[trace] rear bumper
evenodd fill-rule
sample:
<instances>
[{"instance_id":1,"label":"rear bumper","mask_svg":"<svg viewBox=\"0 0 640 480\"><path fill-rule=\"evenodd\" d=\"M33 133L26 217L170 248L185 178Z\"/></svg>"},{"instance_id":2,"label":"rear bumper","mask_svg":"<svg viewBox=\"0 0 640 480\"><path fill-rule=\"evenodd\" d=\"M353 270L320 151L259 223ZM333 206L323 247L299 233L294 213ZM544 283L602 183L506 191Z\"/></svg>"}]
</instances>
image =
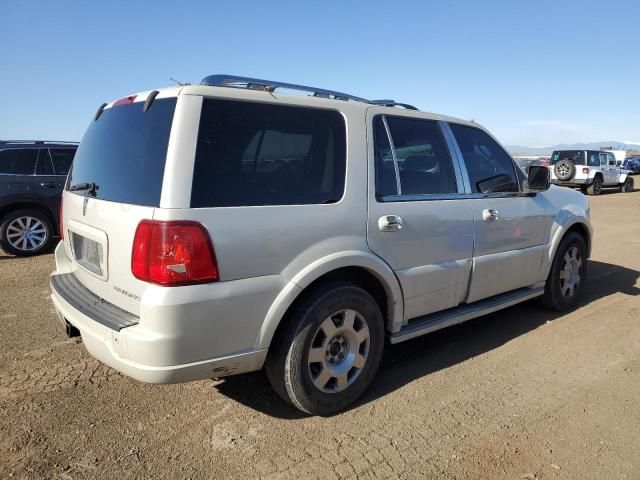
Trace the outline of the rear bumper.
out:
<instances>
[{"instance_id":1,"label":"rear bumper","mask_svg":"<svg viewBox=\"0 0 640 480\"><path fill-rule=\"evenodd\" d=\"M551 183L561 186L573 187L590 186L593 182L593 178L582 178L584 179L576 178L572 179L568 181L561 181L556 178L552 178Z\"/></svg>"},{"instance_id":2,"label":"rear bumper","mask_svg":"<svg viewBox=\"0 0 640 480\"><path fill-rule=\"evenodd\" d=\"M102 362L126 375L141 381L151 383L177 383L209 378L221 377L260 369L266 356L266 350L252 350L184 364L159 366L142 364L136 361L137 353L133 347L138 341L129 341L132 327L124 328L118 331L108 327L90 317L91 311L87 309L80 311L56 289L56 283L52 280L52 291L51 298L61 321L67 321L79 330L84 344L90 354ZM158 362L162 362L164 338L158 337ZM153 343L153 339L147 340ZM149 347L147 343L145 350Z\"/></svg>"},{"instance_id":3,"label":"rear bumper","mask_svg":"<svg viewBox=\"0 0 640 480\"><path fill-rule=\"evenodd\" d=\"M79 330L84 344L90 354L100 361L126 375L141 381L151 383L179 383L202 379L220 377L257 370L261 368L266 356L266 350L253 350L225 355L214 358L176 365L152 365L139 363L136 359L138 353L135 349L135 345L139 344L139 340L131 338L135 326L123 328L118 331L108 327L91 317L92 309L77 309L68 298L68 294L63 296L56 288L60 285L52 279L51 284L52 290L51 299L62 322L67 321ZM158 362L162 363L163 349L166 345L165 339L158 336L155 343L153 338L148 338L145 344L145 356L151 344L157 343Z\"/></svg>"}]
</instances>

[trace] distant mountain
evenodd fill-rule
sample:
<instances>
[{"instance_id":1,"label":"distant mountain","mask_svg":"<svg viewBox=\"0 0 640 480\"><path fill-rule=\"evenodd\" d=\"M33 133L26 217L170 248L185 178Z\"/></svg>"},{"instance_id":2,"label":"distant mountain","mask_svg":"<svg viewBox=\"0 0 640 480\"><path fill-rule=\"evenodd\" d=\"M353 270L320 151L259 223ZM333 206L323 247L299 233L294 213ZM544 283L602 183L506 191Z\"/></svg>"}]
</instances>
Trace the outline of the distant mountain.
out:
<instances>
[{"instance_id":1,"label":"distant mountain","mask_svg":"<svg viewBox=\"0 0 640 480\"><path fill-rule=\"evenodd\" d=\"M602 141L600 142L565 144L560 144L553 146L530 147L514 145L505 145L505 148L512 154L545 155L549 155L555 150L600 150L601 148L612 147L618 149L640 151L640 145L636 144L631 144L618 141Z\"/></svg>"}]
</instances>

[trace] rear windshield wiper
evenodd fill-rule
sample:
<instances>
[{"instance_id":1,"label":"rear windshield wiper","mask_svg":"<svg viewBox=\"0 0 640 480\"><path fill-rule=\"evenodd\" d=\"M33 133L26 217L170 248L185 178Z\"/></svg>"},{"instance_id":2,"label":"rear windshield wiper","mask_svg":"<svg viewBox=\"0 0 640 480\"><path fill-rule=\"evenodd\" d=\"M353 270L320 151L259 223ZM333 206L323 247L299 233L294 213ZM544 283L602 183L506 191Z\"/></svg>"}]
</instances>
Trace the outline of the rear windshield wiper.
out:
<instances>
[{"instance_id":1,"label":"rear windshield wiper","mask_svg":"<svg viewBox=\"0 0 640 480\"><path fill-rule=\"evenodd\" d=\"M69 186L68 191L88 191L89 195L94 196L96 196L96 192L99 188L99 187L96 183L92 182L90 183L81 183Z\"/></svg>"}]
</instances>

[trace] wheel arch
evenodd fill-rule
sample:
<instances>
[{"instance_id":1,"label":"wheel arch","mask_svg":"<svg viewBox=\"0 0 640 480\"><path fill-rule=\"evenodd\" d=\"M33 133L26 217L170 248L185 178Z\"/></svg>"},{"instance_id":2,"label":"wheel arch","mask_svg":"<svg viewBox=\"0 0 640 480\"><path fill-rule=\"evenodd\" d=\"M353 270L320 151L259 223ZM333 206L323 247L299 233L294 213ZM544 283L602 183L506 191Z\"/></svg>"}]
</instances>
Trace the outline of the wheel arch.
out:
<instances>
[{"instance_id":1,"label":"wheel arch","mask_svg":"<svg viewBox=\"0 0 640 480\"><path fill-rule=\"evenodd\" d=\"M372 255L361 252L342 252L317 261L309 265L289 282L282 290L271 306L266 316L256 342L256 348L267 349L279 332L286 324L287 317L294 307L300 301L316 286L322 283L338 279L347 280L362 287L369 292L379 305L385 321L386 330L393 331L399 329L403 318L403 304L401 287L397 278L389 266L380 259Z\"/></svg>"},{"instance_id":2,"label":"wheel arch","mask_svg":"<svg viewBox=\"0 0 640 480\"><path fill-rule=\"evenodd\" d=\"M6 216L17 210L30 209L34 210L46 215L51 224L55 234L59 235L57 221L54 211L53 213L47 206L36 202L28 201L20 201L7 204L0 207L0 224Z\"/></svg>"}]
</instances>

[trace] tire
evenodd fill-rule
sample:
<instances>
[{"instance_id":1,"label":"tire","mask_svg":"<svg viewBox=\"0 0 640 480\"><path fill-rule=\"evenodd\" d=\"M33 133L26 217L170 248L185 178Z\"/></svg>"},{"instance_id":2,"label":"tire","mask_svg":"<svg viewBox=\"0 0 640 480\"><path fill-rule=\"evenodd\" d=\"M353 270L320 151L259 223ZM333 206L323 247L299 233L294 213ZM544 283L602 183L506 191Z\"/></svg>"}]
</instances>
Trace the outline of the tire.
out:
<instances>
[{"instance_id":1,"label":"tire","mask_svg":"<svg viewBox=\"0 0 640 480\"><path fill-rule=\"evenodd\" d=\"M634 191L634 182L633 178L629 177L627 177L625 181L620 187L620 192L627 193L635 192Z\"/></svg>"},{"instance_id":2,"label":"tire","mask_svg":"<svg viewBox=\"0 0 640 480\"><path fill-rule=\"evenodd\" d=\"M554 165L554 171L555 175L559 180L563 181L567 181L574 177L576 170L575 163L569 160L561 160Z\"/></svg>"},{"instance_id":3,"label":"tire","mask_svg":"<svg viewBox=\"0 0 640 480\"><path fill-rule=\"evenodd\" d=\"M571 232L563 238L558 248L545 285L545 290L542 300L544 306L555 311L562 312L572 309L577 303L587 276L587 261L585 240L579 234Z\"/></svg>"},{"instance_id":4,"label":"tire","mask_svg":"<svg viewBox=\"0 0 640 480\"><path fill-rule=\"evenodd\" d=\"M595 177L594 178L593 183L587 187L587 194L593 196L600 195L602 190L602 179L599 175Z\"/></svg>"},{"instance_id":5,"label":"tire","mask_svg":"<svg viewBox=\"0 0 640 480\"><path fill-rule=\"evenodd\" d=\"M52 224L47 215L37 210L29 209L21 209L10 213L1 220L0 227L0 245L5 252L18 256L28 256L40 254L45 251L50 247L54 233ZM24 233L28 230L28 234L25 238Z\"/></svg>"},{"instance_id":6,"label":"tire","mask_svg":"<svg viewBox=\"0 0 640 480\"><path fill-rule=\"evenodd\" d=\"M381 360L385 339L383 319L379 306L369 293L358 286L344 282L330 282L315 289L294 308L274 343L266 361L266 373L275 391L286 401L305 413L324 416L335 414L354 403L365 391L375 376Z\"/></svg>"}]
</instances>

